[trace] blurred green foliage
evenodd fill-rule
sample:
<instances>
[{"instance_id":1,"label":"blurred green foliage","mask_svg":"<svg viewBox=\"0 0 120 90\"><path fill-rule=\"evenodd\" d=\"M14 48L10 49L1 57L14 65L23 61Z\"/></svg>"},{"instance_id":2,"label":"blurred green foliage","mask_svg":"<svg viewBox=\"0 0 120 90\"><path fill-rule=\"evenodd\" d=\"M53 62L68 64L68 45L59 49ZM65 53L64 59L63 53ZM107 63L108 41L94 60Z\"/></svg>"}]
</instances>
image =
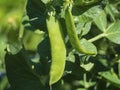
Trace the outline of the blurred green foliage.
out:
<instances>
[{"instance_id":1,"label":"blurred green foliage","mask_svg":"<svg viewBox=\"0 0 120 90\"><path fill-rule=\"evenodd\" d=\"M18 35L17 34L19 31L21 20L24 10L23 8L25 8L25 0L16 0L18 1L12 0L0 0L0 90L8 90L6 89L10 86L9 85L6 75L5 64L5 52L6 54L5 50L8 44L11 43L16 42L18 37L17 37Z\"/></svg>"}]
</instances>

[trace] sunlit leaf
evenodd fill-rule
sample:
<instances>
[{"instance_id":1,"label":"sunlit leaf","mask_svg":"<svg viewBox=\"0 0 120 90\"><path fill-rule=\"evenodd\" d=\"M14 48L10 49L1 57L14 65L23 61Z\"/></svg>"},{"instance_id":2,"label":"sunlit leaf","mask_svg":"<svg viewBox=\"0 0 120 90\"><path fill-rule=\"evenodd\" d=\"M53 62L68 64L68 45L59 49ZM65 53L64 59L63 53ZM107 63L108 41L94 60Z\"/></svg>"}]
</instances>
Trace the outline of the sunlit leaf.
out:
<instances>
[{"instance_id":1,"label":"sunlit leaf","mask_svg":"<svg viewBox=\"0 0 120 90\"><path fill-rule=\"evenodd\" d=\"M24 37L23 35L23 40L24 46L26 50L36 51L39 44L44 38L44 33L39 30L35 30L33 33L33 31L25 30Z\"/></svg>"},{"instance_id":2,"label":"sunlit leaf","mask_svg":"<svg viewBox=\"0 0 120 90\"><path fill-rule=\"evenodd\" d=\"M80 66L86 70L87 71L89 71L93 68L94 64L93 63L89 63L87 64L81 64Z\"/></svg>"},{"instance_id":3,"label":"sunlit leaf","mask_svg":"<svg viewBox=\"0 0 120 90\"><path fill-rule=\"evenodd\" d=\"M106 12L111 16L112 20L116 21L115 20L115 17L112 9L113 7L113 5L107 4L105 8Z\"/></svg>"},{"instance_id":4,"label":"sunlit leaf","mask_svg":"<svg viewBox=\"0 0 120 90\"><path fill-rule=\"evenodd\" d=\"M94 19L94 21L97 26L100 30L104 32L106 30L107 24L107 20L106 13L103 11L99 16Z\"/></svg>"},{"instance_id":5,"label":"sunlit leaf","mask_svg":"<svg viewBox=\"0 0 120 90\"><path fill-rule=\"evenodd\" d=\"M95 45L90 42L89 42L85 39L81 39L80 42L83 48L87 49L86 50L95 54L97 54L97 49Z\"/></svg>"},{"instance_id":6,"label":"sunlit leaf","mask_svg":"<svg viewBox=\"0 0 120 90\"><path fill-rule=\"evenodd\" d=\"M119 21L112 23L108 28L105 34L106 34L106 37L111 41L117 44L120 44L120 21Z\"/></svg>"},{"instance_id":7,"label":"sunlit leaf","mask_svg":"<svg viewBox=\"0 0 120 90\"><path fill-rule=\"evenodd\" d=\"M108 71L104 72L100 72L99 75L108 82L120 88L120 79L114 75L115 74Z\"/></svg>"}]
</instances>

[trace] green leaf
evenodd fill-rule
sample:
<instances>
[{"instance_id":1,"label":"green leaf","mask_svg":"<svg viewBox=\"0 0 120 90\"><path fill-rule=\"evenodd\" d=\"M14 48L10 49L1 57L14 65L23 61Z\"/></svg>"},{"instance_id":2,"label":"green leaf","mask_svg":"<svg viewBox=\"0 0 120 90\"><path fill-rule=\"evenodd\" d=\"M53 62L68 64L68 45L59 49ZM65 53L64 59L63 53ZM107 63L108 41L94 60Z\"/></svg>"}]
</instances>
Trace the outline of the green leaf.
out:
<instances>
[{"instance_id":1,"label":"green leaf","mask_svg":"<svg viewBox=\"0 0 120 90\"><path fill-rule=\"evenodd\" d=\"M85 39L81 39L80 42L83 48L87 49L86 50L95 54L97 54L97 49L95 45L90 42L89 42Z\"/></svg>"},{"instance_id":2,"label":"green leaf","mask_svg":"<svg viewBox=\"0 0 120 90\"><path fill-rule=\"evenodd\" d=\"M107 4L105 8L106 12L109 14L113 21L115 21L115 17L113 11L112 7L113 8L115 8L113 5Z\"/></svg>"},{"instance_id":3,"label":"green leaf","mask_svg":"<svg viewBox=\"0 0 120 90\"><path fill-rule=\"evenodd\" d=\"M46 7L44 3L40 0L28 0L26 7L27 14L29 18L29 21L25 23L27 24L27 23L31 25L33 29L34 30L39 29L45 31L46 31L46 12L45 14L46 10Z\"/></svg>"},{"instance_id":4,"label":"green leaf","mask_svg":"<svg viewBox=\"0 0 120 90\"><path fill-rule=\"evenodd\" d=\"M39 30L35 30L34 32L29 30L25 30L25 32L23 38L23 42L26 50L36 51L39 44L42 40L44 37L44 33Z\"/></svg>"},{"instance_id":5,"label":"green leaf","mask_svg":"<svg viewBox=\"0 0 120 90\"><path fill-rule=\"evenodd\" d=\"M87 0L89 1L83 0L73 0L75 5L80 6L85 6L93 4L100 1L101 0Z\"/></svg>"},{"instance_id":6,"label":"green leaf","mask_svg":"<svg viewBox=\"0 0 120 90\"><path fill-rule=\"evenodd\" d=\"M46 4L50 2L50 0L40 0L45 4Z\"/></svg>"},{"instance_id":7,"label":"green leaf","mask_svg":"<svg viewBox=\"0 0 120 90\"><path fill-rule=\"evenodd\" d=\"M50 48L50 44L49 37L45 37L45 40L44 38L38 46L38 52L41 58L47 58L51 56L50 52L51 52Z\"/></svg>"},{"instance_id":8,"label":"green leaf","mask_svg":"<svg viewBox=\"0 0 120 90\"><path fill-rule=\"evenodd\" d=\"M82 32L82 35L85 35L90 31L91 25L92 22L89 22L85 23L78 23L76 28L77 30L77 34L81 34Z\"/></svg>"},{"instance_id":9,"label":"green leaf","mask_svg":"<svg viewBox=\"0 0 120 90\"><path fill-rule=\"evenodd\" d=\"M85 25L83 32L82 36L83 35L89 34L87 33L90 31L92 22L87 22Z\"/></svg>"},{"instance_id":10,"label":"green leaf","mask_svg":"<svg viewBox=\"0 0 120 90\"><path fill-rule=\"evenodd\" d=\"M108 28L105 34L107 34L105 36L111 41L117 44L120 44L120 21L119 21L112 23Z\"/></svg>"},{"instance_id":11,"label":"green leaf","mask_svg":"<svg viewBox=\"0 0 120 90\"><path fill-rule=\"evenodd\" d=\"M15 54L19 52L22 48L23 46L22 47L22 42L20 41L16 41L18 42L8 44L7 47L7 51L13 54Z\"/></svg>"},{"instance_id":12,"label":"green leaf","mask_svg":"<svg viewBox=\"0 0 120 90\"><path fill-rule=\"evenodd\" d=\"M75 20L79 21L77 22L80 23L86 23L93 20L92 19L92 18L87 16L83 14L82 15L75 17Z\"/></svg>"},{"instance_id":13,"label":"green leaf","mask_svg":"<svg viewBox=\"0 0 120 90\"><path fill-rule=\"evenodd\" d=\"M30 60L25 56L26 54L24 50L21 50L20 52L14 55L10 54L12 53L7 53L5 59L6 69L8 80L11 86L12 90L38 90L42 89L40 90L46 90L44 89L43 89L43 85L40 80L40 77L37 76L37 74L35 74L33 70L32 70L28 60Z\"/></svg>"},{"instance_id":14,"label":"green leaf","mask_svg":"<svg viewBox=\"0 0 120 90\"><path fill-rule=\"evenodd\" d=\"M91 63L91 62L87 64L81 64L80 66L86 70L87 71L89 71L93 68L94 64L95 63Z\"/></svg>"},{"instance_id":15,"label":"green leaf","mask_svg":"<svg viewBox=\"0 0 120 90\"><path fill-rule=\"evenodd\" d=\"M44 75L48 75L50 70L50 59L51 55L50 51L51 53L50 47L50 43L48 35L46 38L45 36L45 39L41 41L39 45L38 46L38 51L40 58L39 62L40 61L39 65L40 63L41 65L40 64L36 69L37 73ZM38 69L38 67L39 67L39 68Z\"/></svg>"},{"instance_id":16,"label":"green leaf","mask_svg":"<svg viewBox=\"0 0 120 90\"><path fill-rule=\"evenodd\" d=\"M69 52L69 53L66 60L71 62L74 63L75 63L75 58L74 51L73 51Z\"/></svg>"},{"instance_id":17,"label":"green leaf","mask_svg":"<svg viewBox=\"0 0 120 90\"><path fill-rule=\"evenodd\" d=\"M24 27L26 30L30 30L33 31L34 29L30 23L30 22L29 18L27 14L25 14L22 19L22 23Z\"/></svg>"},{"instance_id":18,"label":"green leaf","mask_svg":"<svg viewBox=\"0 0 120 90\"><path fill-rule=\"evenodd\" d=\"M99 75L108 82L120 88L120 79L114 75L114 73L109 72L111 71L108 71L104 72L99 72Z\"/></svg>"},{"instance_id":19,"label":"green leaf","mask_svg":"<svg viewBox=\"0 0 120 90\"><path fill-rule=\"evenodd\" d=\"M100 59L99 60L99 61L103 66L108 67L108 61L106 59L102 58Z\"/></svg>"},{"instance_id":20,"label":"green leaf","mask_svg":"<svg viewBox=\"0 0 120 90\"><path fill-rule=\"evenodd\" d=\"M96 5L98 6L94 6L90 8L85 12L80 14L78 17L78 15L74 18L76 19L77 17L78 21L78 22L82 22L83 23L84 22L85 23L89 21L91 21L99 16L103 11L104 10L102 10L100 5ZM83 10L78 11L80 10L75 11L78 12L82 11ZM74 16L74 11L73 14ZM82 7L81 9L83 9ZM76 9L76 8L75 7L75 9ZM73 8L73 10L74 10L74 9Z\"/></svg>"},{"instance_id":21,"label":"green leaf","mask_svg":"<svg viewBox=\"0 0 120 90\"><path fill-rule=\"evenodd\" d=\"M5 36L0 34L0 60L2 60L3 61L6 53L5 50L6 46L7 48L7 42L6 44L7 41Z\"/></svg>"},{"instance_id":22,"label":"green leaf","mask_svg":"<svg viewBox=\"0 0 120 90\"><path fill-rule=\"evenodd\" d=\"M88 90L84 88L77 88L79 89L75 89L78 90Z\"/></svg>"},{"instance_id":23,"label":"green leaf","mask_svg":"<svg viewBox=\"0 0 120 90\"><path fill-rule=\"evenodd\" d=\"M91 81L87 82L83 80L79 80L81 81L75 81L74 84L77 85L81 85L81 86L89 88L90 87L94 86L96 83Z\"/></svg>"},{"instance_id":24,"label":"green leaf","mask_svg":"<svg viewBox=\"0 0 120 90\"><path fill-rule=\"evenodd\" d=\"M105 12L103 11L99 16L94 19L94 21L97 26L100 30L104 32L106 30L107 24L107 18Z\"/></svg>"},{"instance_id":25,"label":"green leaf","mask_svg":"<svg viewBox=\"0 0 120 90\"><path fill-rule=\"evenodd\" d=\"M91 8L84 13L84 15L90 18L94 19L100 15L103 11L103 10L100 5L96 5L98 6L95 6Z\"/></svg>"}]
</instances>

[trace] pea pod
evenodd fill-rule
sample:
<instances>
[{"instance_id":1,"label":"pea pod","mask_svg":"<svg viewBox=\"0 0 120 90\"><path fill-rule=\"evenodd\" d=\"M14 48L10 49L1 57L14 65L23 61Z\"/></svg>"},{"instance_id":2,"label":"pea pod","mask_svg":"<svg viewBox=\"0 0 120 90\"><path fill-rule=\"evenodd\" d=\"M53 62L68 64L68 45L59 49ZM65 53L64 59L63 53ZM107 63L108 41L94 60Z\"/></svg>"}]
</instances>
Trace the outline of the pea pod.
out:
<instances>
[{"instance_id":1,"label":"pea pod","mask_svg":"<svg viewBox=\"0 0 120 90\"><path fill-rule=\"evenodd\" d=\"M51 16L53 15L49 16L49 18L47 18L46 23L47 23L47 27L50 40L51 50L52 61L50 69L50 78L49 85L51 85L55 83L62 77L64 70L65 66L66 54L66 50L64 42L61 31L60 25L58 19L55 18L55 16Z\"/></svg>"},{"instance_id":2,"label":"pea pod","mask_svg":"<svg viewBox=\"0 0 120 90\"><path fill-rule=\"evenodd\" d=\"M66 7L65 16L65 21L66 25L69 38L71 44L73 48L77 50L79 52L85 54L91 55L95 55L96 53L96 49L94 50L91 49L93 48L89 49L89 48L84 46L83 42L80 42L80 41L77 35L76 30L74 23L73 17L71 11L70 7L68 7L67 9ZM93 47L95 46L89 42L85 41L84 43L86 44L87 43L91 45Z\"/></svg>"}]
</instances>

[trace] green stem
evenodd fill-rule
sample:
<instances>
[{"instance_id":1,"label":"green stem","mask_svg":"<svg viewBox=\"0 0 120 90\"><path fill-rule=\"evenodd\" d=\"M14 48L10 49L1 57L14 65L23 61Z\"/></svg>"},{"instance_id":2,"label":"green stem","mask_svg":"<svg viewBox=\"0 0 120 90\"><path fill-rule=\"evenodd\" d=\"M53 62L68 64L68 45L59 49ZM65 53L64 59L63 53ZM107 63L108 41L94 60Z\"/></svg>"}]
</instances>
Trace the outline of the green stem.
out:
<instances>
[{"instance_id":1,"label":"green stem","mask_svg":"<svg viewBox=\"0 0 120 90\"><path fill-rule=\"evenodd\" d=\"M52 90L52 86L50 84L50 90Z\"/></svg>"},{"instance_id":2,"label":"green stem","mask_svg":"<svg viewBox=\"0 0 120 90\"><path fill-rule=\"evenodd\" d=\"M86 80L87 76L86 78L86 73L83 74L84 86L86 90L88 88L86 82L87 84L87 78Z\"/></svg>"},{"instance_id":3,"label":"green stem","mask_svg":"<svg viewBox=\"0 0 120 90\"><path fill-rule=\"evenodd\" d=\"M118 74L120 80L120 60L118 63Z\"/></svg>"},{"instance_id":4,"label":"green stem","mask_svg":"<svg viewBox=\"0 0 120 90\"><path fill-rule=\"evenodd\" d=\"M19 39L22 39L23 37L24 32L24 28L21 24L20 26L19 35Z\"/></svg>"},{"instance_id":5,"label":"green stem","mask_svg":"<svg viewBox=\"0 0 120 90\"><path fill-rule=\"evenodd\" d=\"M105 35L103 32L102 34L98 34L100 35L94 37L94 38L88 40L89 42L93 42L102 38L106 36Z\"/></svg>"}]
</instances>

